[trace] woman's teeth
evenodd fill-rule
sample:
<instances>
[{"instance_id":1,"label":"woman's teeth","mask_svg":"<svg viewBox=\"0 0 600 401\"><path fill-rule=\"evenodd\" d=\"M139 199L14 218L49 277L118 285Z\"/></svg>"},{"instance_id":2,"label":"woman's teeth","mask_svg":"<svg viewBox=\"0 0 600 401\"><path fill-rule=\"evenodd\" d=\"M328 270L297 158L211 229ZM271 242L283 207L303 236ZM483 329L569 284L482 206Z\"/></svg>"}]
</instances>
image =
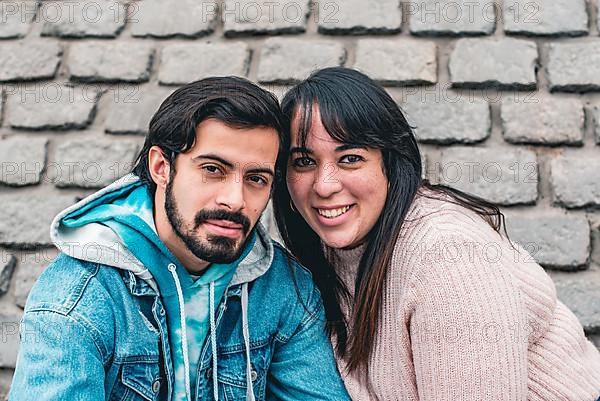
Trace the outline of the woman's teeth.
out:
<instances>
[{"instance_id":1,"label":"woman's teeth","mask_svg":"<svg viewBox=\"0 0 600 401\"><path fill-rule=\"evenodd\" d=\"M335 209L326 209L328 210L322 209L317 209L318 213L322 216L328 218L334 218L339 216L347 212L351 207L352 206L344 206L346 207Z\"/></svg>"}]
</instances>

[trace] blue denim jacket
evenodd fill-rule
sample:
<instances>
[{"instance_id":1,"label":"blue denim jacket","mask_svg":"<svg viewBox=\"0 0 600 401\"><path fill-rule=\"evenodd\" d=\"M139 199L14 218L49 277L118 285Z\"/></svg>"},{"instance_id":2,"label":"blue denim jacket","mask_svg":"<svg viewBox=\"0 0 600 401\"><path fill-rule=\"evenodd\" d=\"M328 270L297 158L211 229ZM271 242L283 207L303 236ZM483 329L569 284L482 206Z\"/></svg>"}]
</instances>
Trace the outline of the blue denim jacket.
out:
<instances>
[{"instance_id":1,"label":"blue denim jacket","mask_svg":"<svg viewBox=\"0 0 600 401\"><path fill-rule=\"evenodd\" d=\"M59 214L52 223L51 236L55 244L62 252L47 268L32 289L27 302L21 326L21 346L9 397L10 401L35 400L101 401L172 400L174 386L182 381L181 374L175 374L174 355L181 350L181 343L174 340L181 333L172 323L174 315L178 320L180 313L166 315L173 303L165 305L165 293L160 294L155 279L167 272L168 249L158 253L150 250L161 240L145 241L154 234L151 207L132 195L140 193L138 178L128 176L95 193ZM338 372L325 327L325 319L322 301L309 272L294 261L258 224L256 231L257 239L239 265L219 304L213 310L214 326L201 347L194 383L190 383L196 400L350 400ZM120 229L133 235L131 227L143 234L134 243L118 235ZM168 263L169 270L176 278L175 264ZM174 309L179 312L185 317L183 309Z\"/></svg>"},{"instance_id":2,"label":"blue denim jacket","mask_svg":"<svg viewBox=\"0 0 600 401\"><path fill-rule=\"evenodd\" d=\"M83 261L61 254L44 272L32 290L22 321L22 341L9 401L67 400L72 401L128 400L167 400L173 377L172 369L164 355L169 355L169 342L166 336L166 321L161 299L145 281L138 279L130 272L103 265ZM329 341L324 330L324 315L321 300L308 272L293 261L290 267L285 252L276 244L274 259L270 269L249 286L248 318L250 329L250 355L255 400L349 400L337 370ZM240 307L241 285L229 287L216 311L219 400L246 400L245 356ZM203 345L196 386L197 400L214 400L212 385L211 348L208 341ZM305 305L301 302L291 277L294 271L297 285Z\"/></svg>"}]
</instances>

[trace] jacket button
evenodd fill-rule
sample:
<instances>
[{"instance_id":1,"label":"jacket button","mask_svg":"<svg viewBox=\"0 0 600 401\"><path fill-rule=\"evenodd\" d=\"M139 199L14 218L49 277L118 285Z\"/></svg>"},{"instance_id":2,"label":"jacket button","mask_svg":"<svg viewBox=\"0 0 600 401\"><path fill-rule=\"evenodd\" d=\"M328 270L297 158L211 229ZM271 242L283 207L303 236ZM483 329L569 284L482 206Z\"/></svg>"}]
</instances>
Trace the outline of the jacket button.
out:
<instances>
[{"instance_id":1,"label":"jacket button","mask_svg":"<svg viewBox=\"0 0 600 401\"><path fill-rule=\"evenodd\" d=\"M209 367L205 372L205 375L206 379L210 379L212 375L212 368Z\"/></svg>"},{"instance_id":2,"label":"jacket button","mask_svg":"<svg viewBox=\"0 0 600 401\"><path fill-rule=\"evenodd\" d=\"M159 312L161 316L164 316L165 314L165 309L163 308L161 308Z\"/></svg>"},{"instance_id":3,"label":"jacket button","mask_svg":"<svg viewBox=\"0 0 600 401\"><path fill-rule=\"evenodd\" d=\"M251 380L252 382L256 381L256 380L258 376L257 372L253 369L252 368L250 375Z\"/></svg>"},{"instance_id":4,"label":"jacket button","mask_svg":"<svg viewBox=\"0 0 600 401\"><path fill-rule=\"evenodd\" d=\"M158 393L160 389L161 383L160 384L160 379L157 379L153 382L152 386L152 390L154 393Z\"/></svg>"}]
</instances>

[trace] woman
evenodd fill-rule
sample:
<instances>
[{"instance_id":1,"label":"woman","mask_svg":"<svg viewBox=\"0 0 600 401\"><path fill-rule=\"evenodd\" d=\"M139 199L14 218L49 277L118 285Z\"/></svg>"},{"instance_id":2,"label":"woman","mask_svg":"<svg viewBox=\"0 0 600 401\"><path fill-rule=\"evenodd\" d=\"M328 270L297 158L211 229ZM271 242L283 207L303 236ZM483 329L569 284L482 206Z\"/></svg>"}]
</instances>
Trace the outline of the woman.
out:
<instances>
[{"instance_id":1,"label":"woman","mask_svg":"<svg viewBox=\"0 0 600 401\"><path fill-rule=\"evenodd\" d=\"M600 394L600 352L586 339L577 318L558 300L550 277L519 247L508 240L503 225L503 216L496 206L481 199L444 186L432 185L421 179L422 167L416 140L399 107L383 88L358 71L342 68L329 68L318 71L291 89L281 103L287 119L289 157L284 176L288 178L274 189L275 217L285 244L302 263L310 268L323 296L330 333L342 373L353 400L556 400L595 401Z\"/></svg>"}]
</instances>

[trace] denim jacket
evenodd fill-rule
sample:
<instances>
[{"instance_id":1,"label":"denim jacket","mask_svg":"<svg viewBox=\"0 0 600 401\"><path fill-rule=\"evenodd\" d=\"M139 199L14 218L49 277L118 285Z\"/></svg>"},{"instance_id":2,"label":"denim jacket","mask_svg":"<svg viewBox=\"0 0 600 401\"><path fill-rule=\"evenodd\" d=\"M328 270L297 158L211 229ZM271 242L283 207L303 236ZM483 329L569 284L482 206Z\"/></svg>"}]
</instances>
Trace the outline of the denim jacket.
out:
<instances>
[{"instance_id":1,"label":"denim jacket","mask_svg":"<svg viewBox=\"0 0 600 401\"><path fill-rule=\"evenodd\" d=\"M32 289L27 302L21 325L21 345L9 397L10 401L39 401L54 400L85 401L146 401L170 400L175 376L170 356L172 351L168 333L165 307L153 282L131 266L117 267L74 256L75 252L57 241L63 251L44 271ZM330 342L326 333L323 304L309 272L293 260L281 246L269 240L267 247L270 254L269 263L259 275L247 280L252 264L233 278L214 313L216 345L208 338L202 346L194 387L197 400L222 400L231 401L252 399L261 400L350 400L338 371ZM263 240L266 231L259 227Z\"/></svg>"}]
</instances>

